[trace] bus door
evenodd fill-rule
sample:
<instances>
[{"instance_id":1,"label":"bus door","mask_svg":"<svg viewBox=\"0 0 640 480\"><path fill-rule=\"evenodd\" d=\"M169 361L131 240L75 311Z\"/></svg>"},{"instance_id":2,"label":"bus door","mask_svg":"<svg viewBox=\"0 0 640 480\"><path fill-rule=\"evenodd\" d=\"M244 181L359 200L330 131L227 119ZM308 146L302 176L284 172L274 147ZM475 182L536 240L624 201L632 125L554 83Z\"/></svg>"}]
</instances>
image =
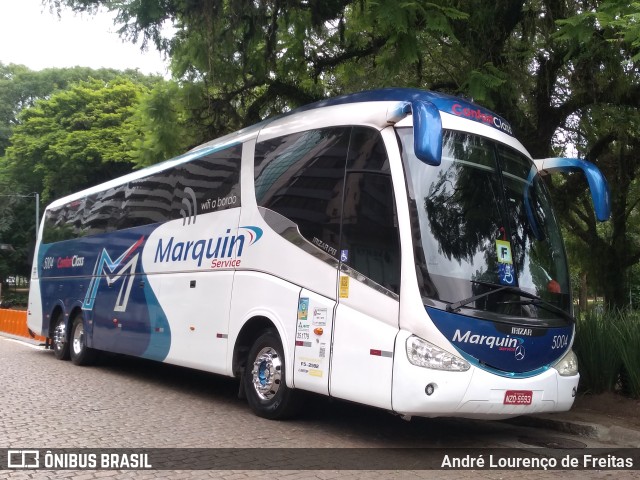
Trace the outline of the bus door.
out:
<instances>
[{"instance_id":1,"label":"bus door","mask_svg":"<svg viewBox=\"0 0 640 480\"><path fill-rule=\"evenodd\" d=\"M330 392L332 396L390 409L394 344L398 329L400 274L400 248L391 175L387 172L388 162L379 166L381 156L386 160L380 136L376 133L376 139L365 136L358 141L358 132L354 129L345 179L339 259L337 307L334 320L331 365ZM360 149L362 154L353 151L354 146ZM366 169L372 162L376 168Z\"/></svg>"}]
</instances>

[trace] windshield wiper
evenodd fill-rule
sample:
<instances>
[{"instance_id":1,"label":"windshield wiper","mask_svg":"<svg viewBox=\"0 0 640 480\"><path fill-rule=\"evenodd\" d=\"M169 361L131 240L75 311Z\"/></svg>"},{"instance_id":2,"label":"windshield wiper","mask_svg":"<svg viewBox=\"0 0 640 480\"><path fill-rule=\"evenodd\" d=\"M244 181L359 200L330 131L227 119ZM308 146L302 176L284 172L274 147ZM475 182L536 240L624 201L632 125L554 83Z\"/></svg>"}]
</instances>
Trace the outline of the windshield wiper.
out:
<instances>
[{"instance_id":1,"label":"windshield wiper","mask_svg":"<svg viewBox=\"0 0 640 480\"><path fill-rule=\"evenodd\" d=\"M537 295L528 292L516 287L500 285L487 282L473 280L470 282L491 288L493 289L457 302L448 304L445 310L453 312L466 305L479 299L493 294L502 291L515 294L530 300L516 300L500 302L498 303L506 304L532 305L554 313L558 314L569 321L574 323L574 318L569 314L560 308L544 300Z\"/></svg>"},{"instance_id":2,"label":"windshield wiper","mask_svg":"<svg viewBox=\"0 0 640 480\"><path fill-rule=\"evenodd\" d=\"M494 289L453 303L449 303L446 307L446 311L453 312L466 305L477 300L488 296L498 292L507 290L513 287L504 286L488 283L476 281L472 281L470 282L479 284L493 288Z\"/></svg>"}]
</instances>

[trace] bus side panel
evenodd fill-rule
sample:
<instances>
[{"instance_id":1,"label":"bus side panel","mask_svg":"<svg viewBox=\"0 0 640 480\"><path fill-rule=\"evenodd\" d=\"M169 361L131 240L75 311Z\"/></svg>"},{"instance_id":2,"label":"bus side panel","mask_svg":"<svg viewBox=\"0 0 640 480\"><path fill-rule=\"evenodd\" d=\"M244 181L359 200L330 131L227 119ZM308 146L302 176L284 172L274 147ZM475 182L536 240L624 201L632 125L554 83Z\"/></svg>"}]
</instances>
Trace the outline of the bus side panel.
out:
<instances>
[{"instance_id":1,"label":"bus side panel","mask_svg":"<svg viewBox=\"0 0 640 480\"><path fill-rule=\"evenodd\" d=\"M32 277L30 282L27 317L27 325L29 329L38 335L48 336L48 331L45 331L41 296L40 287L40 281L35 272L37 271L35 265L34 265Z\"/></svg>"},{"instance_id":2,"label":"bus side panel","mask_svg":"<svg viewBox=\"0 0 640 480\"><path fill-rule=\"evenodd\" d=\"M160 275L162 284L162 301L163 309L171 325L171 348L165 360L166 362L222 374L226 373L226 363L231 292L233 283L233 270L212 272L191 272Z\"/></svg>"},{"instance_id":3,"label":"bus side panel","mask_svg":"<svg viewBox=\"0 0 640 480\"><path fill-rule=\"evenodd\" d=\"M49 247L38 242L34 256L32 271L32 277L29 292L29 307L27 317L27 324L30 329L36 333L48 337L50 328L50 317L54 304L60 303L57 295L51 299L51 285L49 288L50 294L47 295L46 280L43 276L45 269L53 262L50 256L47 265L45 261Z\"/></svg>"},{"instance_id":4,"label":"bus side panel","mask_svg":"<svg viewBox=\"0 0 640 480\"><path fill-rule=\"evenodd\" d=\"M221 373L226 373L227 342L231 296L234 269L243 262L243 257L251 248L256 236L252 227L238 228L239 207L225 210L198 215L194 222L174 220L161 225L150 235L143 253L142 262L152 288L157 295L158 309L166 316L171 335L171 342L165 362Z\"/></svg>"}]
</instances>

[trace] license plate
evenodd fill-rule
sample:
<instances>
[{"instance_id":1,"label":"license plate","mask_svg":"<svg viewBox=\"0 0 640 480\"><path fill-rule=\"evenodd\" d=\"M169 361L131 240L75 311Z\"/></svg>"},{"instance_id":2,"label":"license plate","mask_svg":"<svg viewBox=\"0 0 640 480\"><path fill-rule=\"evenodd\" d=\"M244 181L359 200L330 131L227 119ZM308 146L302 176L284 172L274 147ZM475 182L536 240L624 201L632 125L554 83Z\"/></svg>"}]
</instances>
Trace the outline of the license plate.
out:
<instances>
[{"instance_id":1,"label":"license plate","mask_svg":"<svg viewBox=\"0 0 640 480\"><path fill-rule=\"evenodd\" d=\"M532 402L532 391L510 390L512 391L506 391L503 404L507 405L530 405Z\"/></svg>"}]
</instances>

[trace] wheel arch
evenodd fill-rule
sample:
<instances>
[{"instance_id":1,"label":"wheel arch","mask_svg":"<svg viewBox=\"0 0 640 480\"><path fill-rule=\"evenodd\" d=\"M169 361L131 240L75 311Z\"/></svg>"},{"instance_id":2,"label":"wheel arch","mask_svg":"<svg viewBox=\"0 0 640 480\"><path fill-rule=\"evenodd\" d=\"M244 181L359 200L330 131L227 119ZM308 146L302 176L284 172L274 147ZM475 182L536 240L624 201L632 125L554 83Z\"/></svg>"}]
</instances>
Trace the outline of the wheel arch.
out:
<instances>
[{"instance_id":1,"label":"wheel arch","mask_svg":"<svg viewBox=\"0 0 640 480\"><path fill-rule=\"evenodd\" d=\"M63 307L60 303L56 303L53 308L49 317L48 334L48 338L53 338L54 332L57 325L59 319L62 318L65 320L65 323L68 323L68 318Z\"/></svg>"},{"instance_id":2,"label":"wheel arch","mask_svg":"<svg viewBox=\"0 0 640 480\"><path fill-rule=\"evenodd\" d=\"M257 338L264 332L268 330L273 330L279 336L282 342L282 336L275 324L270 318L262 315L256 315L246 321L239 332L234 345L232 360L232 371L234 376L239 377L243 373L246 363L247 356L251 347Z\"/></svg>"},{"instance_id":3,"label":"wheel arch","mask_svg":"<svg viewBox=\"0 0 640 480\"><path fill-rule=\"evenodd\" d=\"M78 314L80 315L84 322L84 318L82 310L80 306L76 305L72 309L69 314L69 321L71 321L75 319Z\"/></svg>"}]
</instances>

